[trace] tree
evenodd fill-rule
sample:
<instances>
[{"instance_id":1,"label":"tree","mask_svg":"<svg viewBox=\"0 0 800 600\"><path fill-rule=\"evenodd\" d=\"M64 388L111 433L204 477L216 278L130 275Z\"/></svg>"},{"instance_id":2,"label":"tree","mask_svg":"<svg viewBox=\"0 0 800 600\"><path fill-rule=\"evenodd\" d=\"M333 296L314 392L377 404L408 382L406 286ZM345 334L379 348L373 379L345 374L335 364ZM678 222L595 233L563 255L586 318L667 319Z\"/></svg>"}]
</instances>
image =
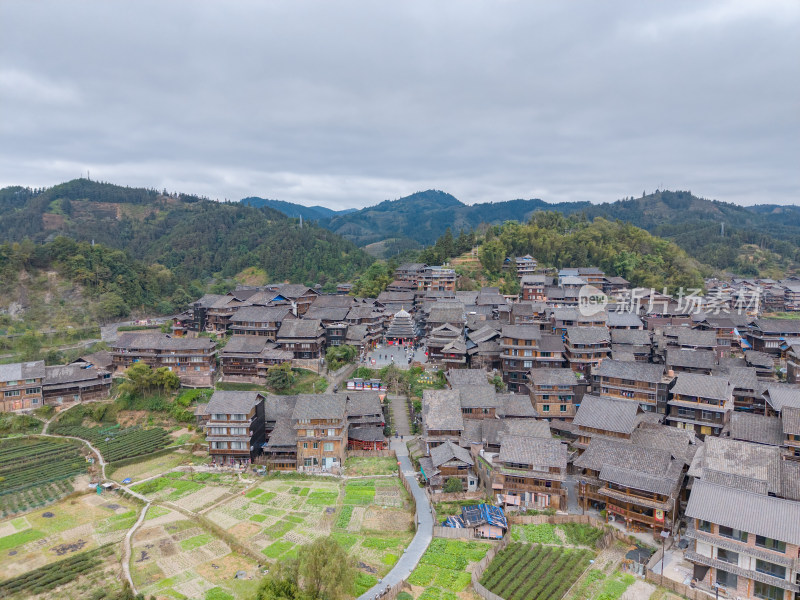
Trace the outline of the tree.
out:
<instances>
[{"instance_id":1,"label":"tree","mask_svg":"<svg viewBox=\"0 0 800 600\"><path fill-rule=\"evenodd\" d=\"M458 478L454 477L450 477L446 482L442 490L446 493L463 492L463 486L462 481Z\"/></svg>"},{"instance_id":2,"label":"tree","mask_svg":"<svg viewBox=\"0 0 800 600\"><path fill-rule=\"evenodd\" d=\"M340 346L332 346L327 349L326 354L326 359L329 369L334 371L346 364L353 363L358 353L358 349L354 346L350 345L342 345Z\"/></svg>"},{"instance_id":3,"label":"tree","mask_svg":"<svg viewBox=\"0 0 800 600\"><path fill-rule=\"evenodd\" d=\"M140 395L149 391L154 384L154 374L150 366L144 363L136 362L125 370L125 380L121 386L121 390L136 395Z\"/></svg>"},{"instance_id":4,"label":"tree","mask_svg":"<svg viewBox=\"0 0 800 600\"><path fill-rule=\"evenodd\" d=\"M301 578L303 592L313 599L338 600L348 595L354 576L354 572L352 559L333 537L329 537L315 539L312 543L302 546L298 553L299 573Z\"/></svg>"},{"instance_id":5,"label":"tree","mask_svg":"<svg viewBox=\"0 0 800 600\"><path fill-rule=\"evenodd\" d=\"M310 543L300 547L296 559L283 560L273 565L269 573L260 584L254 600L338 600L349 596L355 575L352 559L342 547L331 537L318 538Z\"/></svg>"},{"instance_id":6,"label":"tree","mask_svg":"<svg viewBox=\"0 0 800 600\"><path fill-rule=\"evenodd\" d=\"M160 367L152 374L152 384L164 391L173 390L180 387L180 378L166 367Z\"/></svg>"},{"instance_id":7,"label":"tree","mask_svg":"<svg viewBox=\"0 0 800 600\"><path fill-rule=\"evenodd\" d=\"M503 392L505 389L505 385L502 379L499 375L495 375L490 382L495 388L497 392Z\"/></svg>"},{"instance_id":8,"label":"tree","mask_svg":"<svg viewBox=\"0 0 800 600\"><path fill-rule=\"evenodd\" d=\"M267 369L267 382L270 387L276 390L284 390L290 387L295 382L295 376L291 368L291 364L286 362L279 365L275 365Z\"/></svg>"},{"instance_id":9,"label":"tree","mask_svg":"<svg viewBox=\"0 0 800 600\"><path fill-rule=\"evenodd\" d=\"M100 316L104 318L124 317L130 313L130 309L123 299L119 294L112 292L106 292L100 298L100 302L99 306Z\"/></svg>"}]
</instances>

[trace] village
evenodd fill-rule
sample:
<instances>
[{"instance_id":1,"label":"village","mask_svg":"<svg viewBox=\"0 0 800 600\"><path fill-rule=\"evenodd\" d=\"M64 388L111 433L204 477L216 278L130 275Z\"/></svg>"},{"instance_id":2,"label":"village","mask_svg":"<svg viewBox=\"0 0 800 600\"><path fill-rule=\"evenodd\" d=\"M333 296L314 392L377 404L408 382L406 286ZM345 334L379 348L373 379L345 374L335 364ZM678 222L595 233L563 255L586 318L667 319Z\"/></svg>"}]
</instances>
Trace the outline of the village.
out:
<instances>
[{"instance_id":1,"label":"village","mask_svg":"<svg viewBox=\"0 0 800 600\"><path fill-rule=\"evenodd\" d=\"M800 280L739 279L706 281L706 291L633 289L628 282L593 267L543 269L527 255L505 259L519 277L520 295L502 295L497 287L457 292L457 274L449 265L401 264L388 288L373 299L350 296L351 284L340 284L335 295L294 283L239 288L227 294L203 296L161 327L119 332L108 348L65 365L47 366L41 361L0 365L0 411L41 418L41 430L0 441L0 553L0 595L82 597L82 590L23 586L63 560L85 559L107 576L122 564L120 584L156 598L248 598L264 564L296 555L298 548L321 535L333 535L359 562L353 597L472 598L623 598L627 598L710 597L796 600L800 597L800 338ZM110 423L92 412L119 394L118 386L141 367L174 376L187 416L179 426L137 406L135 421ZM312 389L272 387L281 368L289 378L308 377ZM329 365L329 348L353 348L343 365ZM46 516L68 514L58 526Z\"/></svg>"}]
</instances>

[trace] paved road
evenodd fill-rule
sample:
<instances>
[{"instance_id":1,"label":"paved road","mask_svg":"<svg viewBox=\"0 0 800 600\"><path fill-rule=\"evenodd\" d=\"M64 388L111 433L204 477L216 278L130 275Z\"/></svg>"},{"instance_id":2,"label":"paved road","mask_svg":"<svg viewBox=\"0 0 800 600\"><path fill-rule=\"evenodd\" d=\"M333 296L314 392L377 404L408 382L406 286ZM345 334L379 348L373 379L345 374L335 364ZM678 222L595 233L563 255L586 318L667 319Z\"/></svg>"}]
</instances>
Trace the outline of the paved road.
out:
<instances>
[{"instance_id":1,"label":"paved road","mask_svg":"<svg viewBox=\"0 0 800 600\"><path fill-rule=\"evenodd\" d=\"M389 395L390 405L394 427L397 434L408 437L411 433L407 399L403 396L393 395Z\"/></svg>"},{"instance_id":2,"label":"paved road","mask_svg":"<svg viewBox=\"0 0 800 600\"><path fill-rule=\"evenodd\" d=\"M415 474L405 443L392 439L391 446L397 454L401 469L410 481L412 493L416 502L416 517L419 522L417 532L413 539L392 570L375 586L360 596L358 600L373 600L379 592L408 578L427 549L432 539L433 520L429 501L423 489L417 484Z\"/></svg>"}]
</instances>

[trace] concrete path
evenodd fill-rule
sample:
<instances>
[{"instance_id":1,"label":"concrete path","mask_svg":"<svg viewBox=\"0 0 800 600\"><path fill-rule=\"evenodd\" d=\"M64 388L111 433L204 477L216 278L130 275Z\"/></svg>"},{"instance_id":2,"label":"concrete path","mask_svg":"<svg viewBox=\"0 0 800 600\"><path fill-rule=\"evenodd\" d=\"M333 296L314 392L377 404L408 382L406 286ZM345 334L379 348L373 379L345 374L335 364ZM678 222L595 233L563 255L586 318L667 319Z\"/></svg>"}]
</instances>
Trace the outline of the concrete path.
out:
<instances>
[{"instance_id":1,"label":"concrete path","mask_svg":"<svg viewBox=\"0 0 800 600\"><path fill-rule=\"evenodd\" d=\"M387 397L390 401L390 406L392 413L392 419L395 430L401 436L409 436L411 433L407 399L403 396L389 395Z\"/></svg>"},{"instance_id":2,"label":"concrete path","mask_svg":"<svg viewBox=\"0 0 800 600\"><path fill-rule=\"evenodd\" d=\"M143 508L137 520L131 528L126 534L122 550L122 555L121 559L123 574L130 586L133 593L136 594L137 592L133 582L130 569L130 565L132 550L131 542L133 535L145 519L150 503L148 502Z\"/></svg>"},{"instance_id":3,"label":"concrete path","mask_svg":"<svg viewBox=\"0 0 800 600\"><path fill-rule=\"evenodd\" d=\"M571 475L567 475L565 482L565 486L568 492L567 497L567 509L570 514L584 514L579 502L577 491L577 483L575 477Z\"/></svg>"},{"instance_id":4,"label":"concrete path","mask_svg":"<svg viewBox=\"0 0 800 600\"><path fill-rule=\"evenodd\" d=\"M417 485L416 476L405 443L392 439L391 447L396 453L403 473L409 481L413 496L416 503L416 517L419 523L416 534L407 548L391 571L375 586L360 596L358 600L373 600L382 591L408 578L427 549L432 539L432 533L433 521L430 504L424 490Z\"/></svg>"}]
</instances>

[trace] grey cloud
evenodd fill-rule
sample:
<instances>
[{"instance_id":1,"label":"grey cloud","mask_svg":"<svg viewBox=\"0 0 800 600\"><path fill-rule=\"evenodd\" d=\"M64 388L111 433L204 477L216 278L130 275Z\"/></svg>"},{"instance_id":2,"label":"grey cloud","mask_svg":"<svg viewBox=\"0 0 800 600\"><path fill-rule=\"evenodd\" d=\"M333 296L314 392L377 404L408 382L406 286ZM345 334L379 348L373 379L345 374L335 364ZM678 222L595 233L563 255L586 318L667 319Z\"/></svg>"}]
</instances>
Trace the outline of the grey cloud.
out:
<instances>
[{"instance_id":1,"label":"grey cloud","mask_svg":"<svg viewBox=\"0 0 800 600\"><path fill-rule=\"evenodd\" d=\"M51 185L91 169L93 177L122 184L160 187L231 199L256 195L336 208L371 204L431 187L447 190L468 203L534 196L547 200L610 200L665 186L737 203L797 201L800 79L800 6L793 2L554 3L538 2L194 2L82 3L9 1L0 3L0 111L0 184Z\"/></svg>"}]
</instances>

